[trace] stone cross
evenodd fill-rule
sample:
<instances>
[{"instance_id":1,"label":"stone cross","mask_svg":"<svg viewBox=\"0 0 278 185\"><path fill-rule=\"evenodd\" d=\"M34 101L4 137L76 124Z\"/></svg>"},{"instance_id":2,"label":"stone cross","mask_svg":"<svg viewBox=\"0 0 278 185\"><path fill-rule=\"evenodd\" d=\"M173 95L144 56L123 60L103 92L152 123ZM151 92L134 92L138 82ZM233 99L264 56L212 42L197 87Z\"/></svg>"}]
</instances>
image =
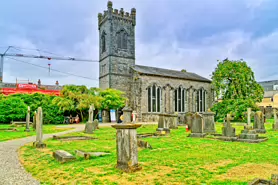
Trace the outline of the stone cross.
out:
<instances>
[{"instance_id":1,"label":"stone cross","mask_svg":"<svg viewBox=\"0 0 278 185\"><path fill-rule=\"evenodd\" d=\"M36 141L32 144L37 148L42 148L46 147L46 144L43 143L43 114L42 109L43 108L39 107L37 112L36 119Z\"/></svg>"},{"instance_id":2,"label":"stone cross","mask_svg":"<svg viewBox=\"0 0 278 185\"><path fill-rule=\"evenodd\" d=\"M28 106L26 120L26 127L25 131L28 132L30 132L30 107Z\"/></svg>"},{"instance_id":3,"label":"stone cross","mask_svg":"<svg viewBox=\"0 0 278 185\"><path fill-rule=\"evenodd\" d=\"M227 116L224 123L224 127L222 127L222 135L225 137L231 138L232 137L236 137L235 132L235 127L234 129L231 125L231 122L232 118L230 114L227 114Z\"/></svg>"},{"instance_id":4,"label":"stone cross","mask_svg":"<svg viewBox=\"0 0 278 185\"><path fill-rule=\"evenodd\" d=\"M36 130L36 117L37 113L38 112L34 111L33 121L33 125L32 125L34 130Z\"/></svg>"},{"instance_id":5,"label":"stone cross","mask_svg":"<svg viewBox=\"0 0 278 185\"><path fill-rule=\"evenodd\" d=\"M140 170L141 168L138 163L138 154L137 137L137 133L136 129L142 126L140 125L142 124L115 124L117 125L112 125L113 128L117 129L116 139L117 155L117 168L125 172L132 172Z\"/></svg>"},{"instance_id":6,"label":"stone cross","mask_svg":"<svg viewBox=\"0 0 278 185\"><path fill-rule=\"evenodd\" d=\"M89 115L88 122L93 122L94 118L94 113L95 107L94 109L94 105L95 104L91 105L89 111Z\"/></svg>"}]
</instances>

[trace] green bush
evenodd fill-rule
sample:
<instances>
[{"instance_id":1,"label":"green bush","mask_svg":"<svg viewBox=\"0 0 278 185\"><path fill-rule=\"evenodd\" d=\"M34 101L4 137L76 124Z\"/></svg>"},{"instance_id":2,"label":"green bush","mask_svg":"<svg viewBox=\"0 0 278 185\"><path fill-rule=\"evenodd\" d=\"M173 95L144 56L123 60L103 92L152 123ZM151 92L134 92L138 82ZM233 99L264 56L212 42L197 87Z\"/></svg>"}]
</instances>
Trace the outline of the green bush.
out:
<instances>
[{"instance_id":1,"label":"green bush","mask_svg":"<svg viewBox=\"0 0 278 185\"><path fill-rule=\"evenodd\" d=\"M215 116L216 120L223 120L226 116L228 114L233 114L234 116L234 121L246 121L245 111L246 112L247 112L247 108L251 108L253 112L259 110L258 106L251 100L239 99L234 99L230 100L224 100L221 102L216 103L211 110L215 112L216 114Z\"/></svg>"},{"instance_id":2,"label":"green bush","mask_svg":"<svg viewBox=\"0 0 278 185\"><path fill-rule=\"evenodd\" d=\"M17 97L12 97L8 98L4 98L0 99L0 122L3 123L9 123L12 121L21 121L25 120L27 111L27 106L24 102L24 101Z\"/></svg>"},{"instance_id":3,"label":"green bush","mask_svg":"<svg viewBox=\"0 0 278 185\"><path fill-rule=\"evenodd\" d=\"M33 116L38 107L42 107L43 113L43 118L44 124L58 124L63 123L64 116L63 111L60 111L58 106L54 104L52 104L52 101L55 96L48 95L39 93L35 93L33 94L15 94L8 96L5 98L0 99L0 101L4 102L8 101L8 104L6 103L2 105L1 110L17 110L18 108L17 104L22 105L21 108L25 107L24 108L24 114L22 115L21 111L17 111L12 117L14 119L10 118L9 113L0 111L0 123L8 123L12 120L16 120L18 121L25 120L27 108L27 106L30 106L31 114L31 120ZM15 105L13 106L9 105L11 104ZM20 100L20 102L17 101ZM9 120L8 122L6 121Z\"/></svg>"}]
</instances>

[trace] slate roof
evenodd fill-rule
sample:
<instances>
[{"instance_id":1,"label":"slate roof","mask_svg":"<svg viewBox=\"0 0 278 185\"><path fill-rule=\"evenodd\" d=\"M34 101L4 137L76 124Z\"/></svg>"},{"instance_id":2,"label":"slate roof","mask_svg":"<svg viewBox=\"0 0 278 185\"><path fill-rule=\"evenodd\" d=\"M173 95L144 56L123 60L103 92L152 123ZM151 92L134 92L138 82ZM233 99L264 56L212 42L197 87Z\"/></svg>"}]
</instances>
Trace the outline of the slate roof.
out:
<instances>
[{"instance_id":1,"label":"slate roof","mask_svg":"<svg viewBox=\"0 0 278 185\"><path fill-rule=\"evenodd\" d=\"M194 73L177 71L175 70L166 69L153 67L138 65L136 65L132 67L133 69L134 70L142 74L158 76L162 76L176 78L189 80L206 82L210 82L212 81L208 79L198 75Z\"/></svg>"}]
</instances>

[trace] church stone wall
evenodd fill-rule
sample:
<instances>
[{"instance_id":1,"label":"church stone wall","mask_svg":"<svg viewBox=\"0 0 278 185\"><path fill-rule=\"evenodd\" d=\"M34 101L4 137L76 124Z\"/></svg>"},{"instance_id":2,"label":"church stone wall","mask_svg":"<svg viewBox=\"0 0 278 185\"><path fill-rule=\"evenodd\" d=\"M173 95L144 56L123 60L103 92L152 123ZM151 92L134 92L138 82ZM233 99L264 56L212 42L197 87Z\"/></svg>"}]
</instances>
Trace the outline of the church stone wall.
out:
<instances>
[{"instance_id":1,"label":"church stone wall","mask_svg":"<svg viewBox=\"0 0 278 185\"><path fill-rule=\"evenodd\" d=\"M165 112L165 106L170 107L170 112L174 112L174 95L173 91L177 88L181 86L189 90L189 95L187 100L188 102L188 112L194 112L195 108L192 106L194 97L195 99L194 90L199 90L197 89L203 88L207 91L206 104L206 109L211 108L212 104L212 96L211 83L207 82L190 81L190 80L170 78L168 77L162 77L145 75L141 75L136 77L133 83L138 85L134 85L133 91L133 95L138 97L133 97L133 101L137 100L136 106L134 103L134 109L139 113L138 115L142 121L158 121L158 113L148 113L148 93L147 88L152 85L155 84L160 87L162 87L162 99L161 112ZM165 99L165 88L170 88L170 100L166 100ZM141 93L135 93L136 88L140 88ZM170 105L165 105L165 100L168 104Z\"/></svg>"}]
</instances>

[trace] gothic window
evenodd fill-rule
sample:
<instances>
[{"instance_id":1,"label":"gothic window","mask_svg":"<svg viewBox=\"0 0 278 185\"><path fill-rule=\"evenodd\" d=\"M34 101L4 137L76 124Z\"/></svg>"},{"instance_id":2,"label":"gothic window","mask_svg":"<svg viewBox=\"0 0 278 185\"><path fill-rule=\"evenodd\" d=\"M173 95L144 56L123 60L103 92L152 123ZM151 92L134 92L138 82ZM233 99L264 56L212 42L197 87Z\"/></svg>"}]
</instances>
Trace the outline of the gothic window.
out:
<instances>
[{"instance_id":1,"label":"gothic window","mask_svg":"<svg viewBox=\"0 0 278 185\"><path fill-rule=\"evenodd\" d=\"M119 49L127 49L128 34L123 30L121 30L121 31L117 33L117 45Z\"/></svg>"},{"instance_id":2,"label":"gothic window","mask_svg":"<svg viewBox=\"0 0 278 185\"><path fill-rule=\"evenodd\" d=\"M206 110L206 90L205 90L203 88L199 89L196 93L196 111L199 112L205 112Z\"/></svg>"},{"instance_id":3,"label":"gothic window","mask_svg":"<svg viewBox=\"0 0 278 185\"><path fill-rule=\"evenodd\" d=\"M101 51L102 53L106 51L106 45L105 34L103 31L101 38Z\"/></svg>"},{"instance_id":4,"label":"gothic window","mask_svg":"<svg viewBox=\"0 0 278 185\"><path fill-rule=\"evenodd\" d=\"M153 85L149 87L148 88L148 112L161 112L161 88L156 86L157 85Z\"/></svg>"},{"instance_id":5,"label":"gothic window","mask_svg":"<svg viewBox=\"0 0 278 185\"><path fill-rule=\"evenodd\" d=\"M177 88L174 92L175 110L175 112L185 112L187 108L187 90L181 87Z\"/></svg>"}]
</instances>

